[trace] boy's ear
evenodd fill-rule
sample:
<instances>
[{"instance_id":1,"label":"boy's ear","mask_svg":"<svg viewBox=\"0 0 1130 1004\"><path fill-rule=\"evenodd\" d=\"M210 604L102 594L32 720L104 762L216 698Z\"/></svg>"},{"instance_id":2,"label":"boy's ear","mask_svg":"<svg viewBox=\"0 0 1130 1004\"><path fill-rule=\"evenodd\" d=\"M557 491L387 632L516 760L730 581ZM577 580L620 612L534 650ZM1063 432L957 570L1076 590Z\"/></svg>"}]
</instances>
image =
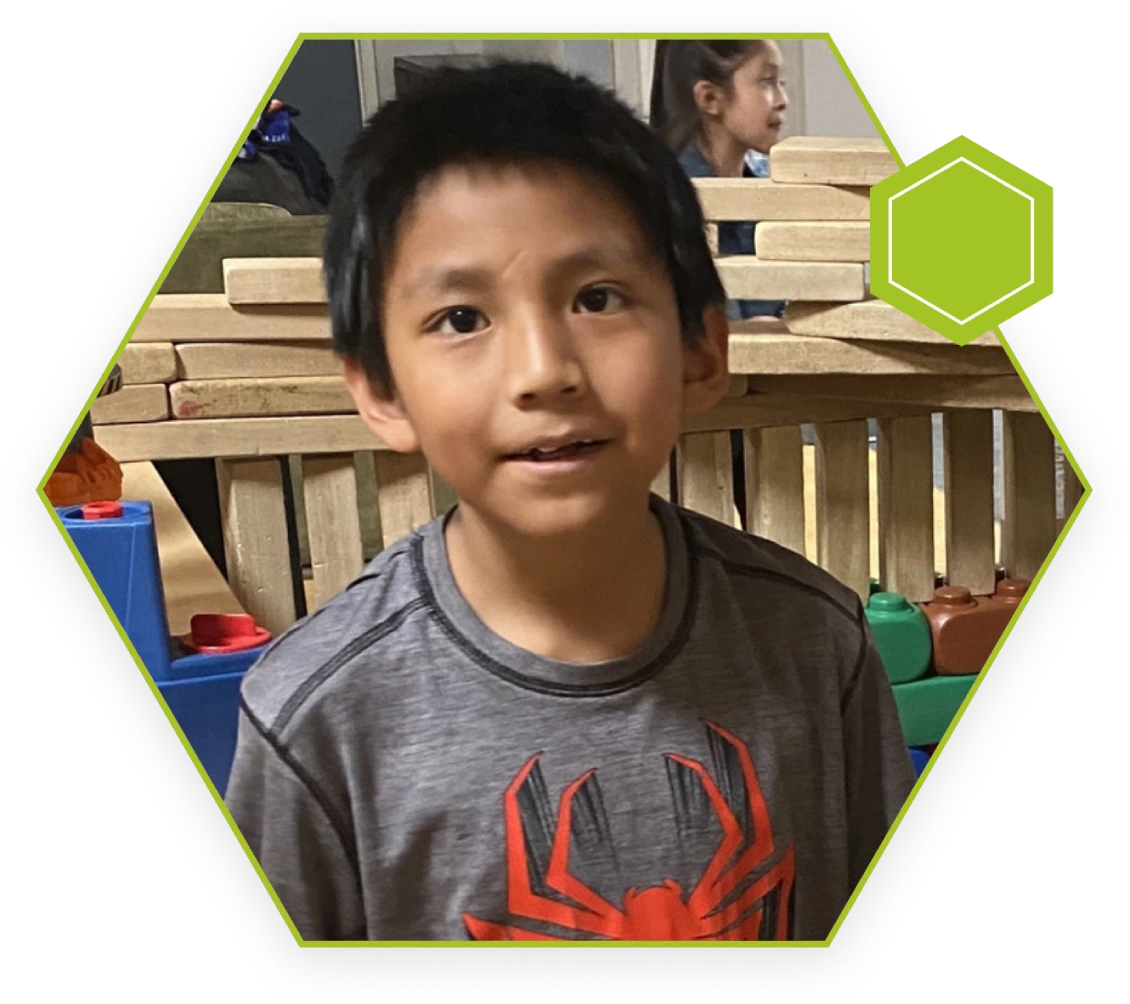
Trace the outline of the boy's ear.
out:
<instances>
[{"instance_id":1,"label":"boy's ear","mask_svg":"<svg viewBox=\"0 0 1130 1004\"><path fill-rule=\"evenodd\" d=\"M708 306L703 315L703 334L694 346L684 346L683 417L705 413L715 406L724 396L729 385L728 351L729 323L723 310L715 306Z\"/></svg>"},{"instance_id":2,"label":"boy's ear","mask_svg":"<svg viewBox=\"0 0 1130 1004\"><path fill-rule=\"evenodd\" d=\"M421 447L413 426L396 393L387 394L375 388L362 367L354 359L346 358L343 362L345 380L361 418L372 432L393 451L404 453L417 453Z\"/></svg>"}]
</instances>

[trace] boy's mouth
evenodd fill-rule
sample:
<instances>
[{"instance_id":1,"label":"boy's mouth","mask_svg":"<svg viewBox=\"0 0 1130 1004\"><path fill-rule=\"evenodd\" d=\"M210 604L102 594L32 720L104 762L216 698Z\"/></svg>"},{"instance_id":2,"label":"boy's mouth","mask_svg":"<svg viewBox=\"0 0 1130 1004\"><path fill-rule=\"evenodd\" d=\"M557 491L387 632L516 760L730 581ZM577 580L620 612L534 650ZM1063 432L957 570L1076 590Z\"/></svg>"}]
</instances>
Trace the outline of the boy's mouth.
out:
<instances>
[{"instance_id":1,"label":"boy's mouth","mask_svg":"<svg viewBox=\"0 0 1130 1004\"><path fill-rule=\"evenodd\" d=\"M582 439L556 446L536 446L526 451L506 455L505 459L509 461L521 461L539 463L549 463L579 459L592 455L608 442L604 440Z\"/></svg>"}]
</instances>

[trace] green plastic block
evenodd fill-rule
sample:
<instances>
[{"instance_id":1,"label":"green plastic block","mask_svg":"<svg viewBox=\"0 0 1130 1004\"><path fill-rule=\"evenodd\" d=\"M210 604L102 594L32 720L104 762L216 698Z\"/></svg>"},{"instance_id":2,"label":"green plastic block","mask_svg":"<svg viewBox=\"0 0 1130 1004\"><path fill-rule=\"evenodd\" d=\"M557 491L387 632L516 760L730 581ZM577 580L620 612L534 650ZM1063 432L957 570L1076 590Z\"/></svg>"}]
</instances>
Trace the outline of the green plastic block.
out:
<instances>
[{"instance_id":1,"label":"green plastic block","mask_svg":"<svg viewBox=\"0 0 1130 1004\"><path fill-rule=\"evenodd\" d=\"M931 745L939 742L977 678L977 674L964 676L932 676L907 683L892 686L907 746Z\"/></svg>"},{"instance_id":2,"label":"green plastic block","mask_svg":"<svg viewBox=\"0 0 1130 1004\"><path fill-rule=\"evenodd\" d=\"M871 595L865 612L884 665L892 684L905 683L925 676L929 669L932 650L930 627L926 617L917 606L908 602L902 594L893 592L876 592Z\"/></svg>"}]
</instances>

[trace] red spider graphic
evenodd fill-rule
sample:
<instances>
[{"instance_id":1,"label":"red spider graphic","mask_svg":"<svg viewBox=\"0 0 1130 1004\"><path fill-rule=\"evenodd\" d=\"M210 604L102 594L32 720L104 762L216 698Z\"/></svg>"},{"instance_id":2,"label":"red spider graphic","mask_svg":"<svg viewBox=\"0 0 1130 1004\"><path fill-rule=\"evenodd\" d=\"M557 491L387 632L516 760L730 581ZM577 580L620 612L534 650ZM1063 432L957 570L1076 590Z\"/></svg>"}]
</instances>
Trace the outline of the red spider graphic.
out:
<instances>
[{"instance_id":1,"label":"red spider graphic","mask_svg":"<svg viewBox=\"0 0 1130 1004\"><path fill-rule=\"evenodd\" d=\"M539 921L577 932L613 940L786 940L794 871L794 849L790 844L775 864L753 882L741 887L775 852L767 807L746 745L723 728L707 722L707 727L738 756L752 823L753 842L738 854L747 836L713 778L700 762L669 753L664 758L696 774L723 829L723 838L694 889L685 898L680 884L669 878L660 885L641 890L628 889L619 908L576 879L569 871L570 837L574 796L596 771L587 771L566 787L561 796L545 884L549 889L570 899L576 906L538 895L531 886L526 836L519 805L519 792L542 754L534 755L517 774L504 794L508 873L508 912L514 917ZM474 940L565 940L507 924L490 922L464 913L466 928Z\"/></svg>"}]
</instances>

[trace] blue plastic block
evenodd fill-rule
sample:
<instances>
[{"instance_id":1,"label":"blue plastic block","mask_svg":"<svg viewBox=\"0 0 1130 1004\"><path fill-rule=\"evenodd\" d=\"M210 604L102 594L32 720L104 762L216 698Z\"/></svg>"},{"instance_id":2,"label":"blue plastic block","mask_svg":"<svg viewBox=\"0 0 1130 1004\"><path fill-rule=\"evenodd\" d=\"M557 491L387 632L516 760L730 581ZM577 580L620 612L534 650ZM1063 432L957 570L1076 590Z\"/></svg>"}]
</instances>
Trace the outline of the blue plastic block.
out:
<instances>
[{"instance_id":1,"label":"blue plastic block","mask_svg":"<svg viewBox=\"0 0 1130 1004\"><path fill-rule=\"evenodd\" d=\"M220 796L225 794L236 745L238 723L240 686L245 673L264 651L266 646L250 650L216 655L189 655L172 661L169 681L158 683L158 688Z\"/></svg>"},{"instance_id":2,"label":"blue plastic block","mask_svg":"<svg viewBox=\"0 0 1130 1004\"><path fill-rule=\"evenodd\" d=\"M120 502L121 515L113 518L88 519L83 517L84 506L62 508L57 510L63 524L109 604L154 680L160 681L168 678L170 661L167 617L159 569L151 505L145 502Z\"/></svg>"},{"instance_id":3,"label":"blue plastic block","mask_svg":"<svg viewBox=\"0 0 1130 1004\"><path fill-rule=\"evenodd\" d=\"M909 750L916 777L920 777L930 758L928 753L923 749L910 747Z\"/></svg>"}]
</instances>

